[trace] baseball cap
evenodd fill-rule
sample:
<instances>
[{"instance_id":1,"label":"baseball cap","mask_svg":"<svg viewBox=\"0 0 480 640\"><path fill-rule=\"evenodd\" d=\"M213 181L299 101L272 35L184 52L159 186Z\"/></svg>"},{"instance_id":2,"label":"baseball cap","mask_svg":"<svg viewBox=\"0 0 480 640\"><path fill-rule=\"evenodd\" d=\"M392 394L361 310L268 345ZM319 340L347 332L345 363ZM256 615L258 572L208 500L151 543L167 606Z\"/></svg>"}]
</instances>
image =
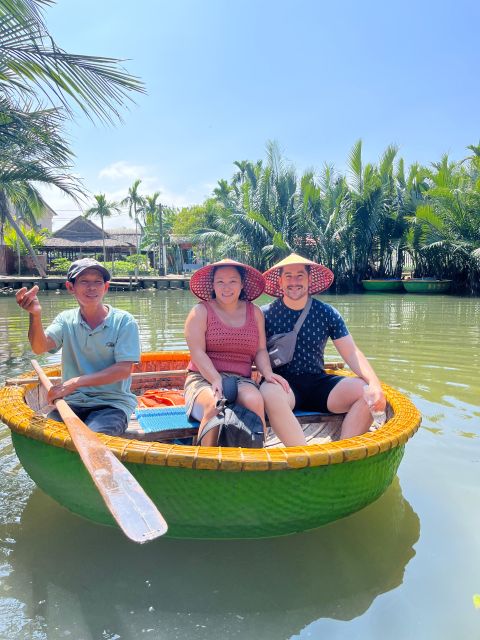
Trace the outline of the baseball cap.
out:
<instances>
[{"instance_id":1,"label":"baseball cap","mask_svg":"<svg viewBox=\"0 0 480 640\"><path fill-rule=\"evenodd\" d=\"M87 269L92 268L96 269L101 273L103 277L105 282L109 281L111 278L110 272L102 265L97 261L91 258L84 258L73 262L70 266L67 273L67 281L73 282L81 273Z\"/></svg>"}]
</instances>

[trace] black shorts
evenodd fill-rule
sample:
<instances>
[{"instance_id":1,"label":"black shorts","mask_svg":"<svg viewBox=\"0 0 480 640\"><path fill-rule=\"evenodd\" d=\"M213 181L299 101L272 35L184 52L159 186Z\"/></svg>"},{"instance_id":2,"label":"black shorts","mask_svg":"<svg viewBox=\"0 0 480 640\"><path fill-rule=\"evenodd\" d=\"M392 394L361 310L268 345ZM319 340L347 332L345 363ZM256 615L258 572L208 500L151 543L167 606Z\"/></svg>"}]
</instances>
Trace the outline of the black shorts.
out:
<instances>
[{"instance_id":1,"label":"black shorts","mask_svg":"<svg viewBox=\"0 0 480 640\"><path fill-rule=\"evenodd\" d=\"M287 380L295 396L295 409L309 411L317 411L321 413L325 413L329 412L327 405L329 395L332 390L345 377L324 373L315 374L309 373L299 375L284 375Z\"/></svg>"}]
</instances>

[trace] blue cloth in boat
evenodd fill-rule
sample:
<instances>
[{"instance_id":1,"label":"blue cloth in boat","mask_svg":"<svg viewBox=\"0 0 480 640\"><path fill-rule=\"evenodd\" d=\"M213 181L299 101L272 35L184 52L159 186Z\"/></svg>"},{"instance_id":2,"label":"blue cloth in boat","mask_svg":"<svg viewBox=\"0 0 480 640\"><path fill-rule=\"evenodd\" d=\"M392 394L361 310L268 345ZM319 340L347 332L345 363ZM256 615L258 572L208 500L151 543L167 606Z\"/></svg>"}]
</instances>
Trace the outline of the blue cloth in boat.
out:
<instances>
[{"instance_id":1,"label":"blue cloth in boat","mask_svg":"<svg viewBox=\"0 0 480 640\"><path fill-rule=\"evenodd\" d=\"M335 340L349 335L348 329L340 313L330 305L314 298L309 312L299 332L292 361L274 370L288 379L288 375L320 374L324 372L324 352L328 338ZM260 308L264 314L267 341L272 335L291 332L303 309L296 310L291 309L285 305L282 299L278 299L273 302Z\"/></svg>"},{"instance_id":2,"label":"blue cloth in boat","mask_svg":"<svg viewBox=\"0 0 480 640\"><path fill-rule=\"evenodd\" d=\"M108 313L103 323L93 330L82 318L79 308L69 309L60 313L45 331L46 335L54 341L56 346L49 352L54 353L62 347L62 379L67 380L74 377L98 372L116 363L123 362L138 362L140 358L140 345L138 325L130 313L107 305ZM83 407L114 407L122 410L129 418L137 405L136 398L130 389L130 378L105 385L82 387L67 397L70 403Z\"/></svg>"},{"instance_id":3,"label":"blue cloth in boat","mask_svg":"<svg viewBox=\"0 0 480 640\"><path fill-rule=\"evenodd\" d=\"M182 428L196 430L198 430L199 422L187 417L185 405L175 407L143 408L136 408L135 414L140 425L145 433L165 431ZM312 415L318 415L318 412L306 411L294 411L295 415L299 416Z\"/></svg>"},{"instance_id":4,"label":"blue cloth in boat","mask_svg":"<svg viewBox=\"0 0 480 640\"><path fill-rule=\"evenodd\" d=\"M187 428L194 429L198 428L200 422L187 418L186 408L184 405L172 407L144 408L137 408L135 414L140 425L146 433L166 430Z\"/></svg>"}]
</instances>

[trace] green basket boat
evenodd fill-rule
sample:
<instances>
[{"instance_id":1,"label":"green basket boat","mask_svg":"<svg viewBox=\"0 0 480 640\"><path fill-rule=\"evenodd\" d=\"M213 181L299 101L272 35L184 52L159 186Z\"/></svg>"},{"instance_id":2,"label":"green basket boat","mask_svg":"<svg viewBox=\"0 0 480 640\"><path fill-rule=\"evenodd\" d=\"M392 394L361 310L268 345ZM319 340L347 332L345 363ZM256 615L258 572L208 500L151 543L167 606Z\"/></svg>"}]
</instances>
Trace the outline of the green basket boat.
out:
<instances>
[{"instance_id":1,"label":"green basket boat","mask_svg":"<svg viewBox=\"0 0 480 640\"><path fill-rule=\"evenodd\" d=\"M450 288L452 280L445 280L430 278L414 278L403 281L403 286L406 291L410 293L442 293L447 292Z\"/></svg>"},{"instance_id":2,"label":"green basket boat","mask_svg":"<svg viewBox=\"0 0 480 640\"><path fill-rule=\"evenodd\" d=\"M287 535L315 528L358 511L378 498L392 482L403 455L405 444L418 428L421 420L420 413L409 400L397 391L385 385L389 418L382 429L349 439L338 440L341 416L322 417L304 427L310 439L308 446L284 448L273 438L268 439L266 448L254 449L186 446L166 441L154 441L151 434L142 435L134 426L124 437L98 436L128 468L156 504L168 523L168 537L180 538L257 538ZM15 450L24 468L37 485L55 500L73 512L98 523L116 526L83 465L63 424L46 418L42 411L45 402L43 389L33 382L0 388L0 419L10 427ZM189 352L144 353L131 385L138 395L150 388L182 388ZM49 375L59 375L59 368L49 367ZM340 370L335 370L342 375L352 375Z\"/></svg>"},{"instance_id":3,"label":"green basket boat","mask_svg":"<svg viewBox=\"0 0 480 640\"><path fill-rule=\"evenodd\" d=\"M403 291L403 281L400 279L371 279L367 280L362 280L362 285L365 290L370 291Z\"/></svg>"}]
</instances>

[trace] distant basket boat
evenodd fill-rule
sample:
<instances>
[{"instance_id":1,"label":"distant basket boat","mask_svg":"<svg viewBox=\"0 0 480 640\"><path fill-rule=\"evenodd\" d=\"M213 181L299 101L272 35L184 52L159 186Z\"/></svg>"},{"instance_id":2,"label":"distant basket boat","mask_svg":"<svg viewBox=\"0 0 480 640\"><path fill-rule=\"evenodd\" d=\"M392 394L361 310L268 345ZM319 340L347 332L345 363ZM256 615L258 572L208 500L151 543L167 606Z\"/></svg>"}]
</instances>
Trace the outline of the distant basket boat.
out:
<instances>
[{"instance_id":1,"label":"distant basket boat","mask_svg":"<svg viewBox=\"0 0 480 640\"><path fill-rule=\"evenodd\" d=\"M406 291L410 293L442 293L447 292L450 288L452 280L446 280L430 278L414 278L403 281L403 286Z\"/></svg>"},{"instance_id":2,"label":"distant basket boat","mask_svg":"<svg viewBox=\"0 0 480 640\"><path fill-rule=\"evenodd\" d=\"M135 431L122 437L98 436L128 468L162 512L169 526L168 536L179 538L255 538L279 536L312 529L360 510L383 494L394 478L404 452L404 445L420 426L420 413L404 395L383 384L388 404L387 421L382 428L351 439L338 440L342 417L328 415L310 426L314 436L329 436L326 442L299 447L281 447L274 437L261 449L189 446L175 443L174 439L182 436L181 430L143 434ZM73 512L98 523L115 524L79 458L65 424L44 417L45 391L33 381L23 384L17 379L14 386L0 388L0 419L10 427L16 452L24 468L37 485L58 502ZM131 383L138 396L153 387L182 388L189 356L188 352L144 353ZM59 367L49 367L51 376L60 374ZM340 375L353 375L327 364ZM309 416L307 423L314 423L314 418Z\"/></svg>"},{"instance_id":3,"label":"distant basket boat","mask_svg":"<svg viewBox=\"0 0 480 640\"><path fill-rule=\"evenodd\" d=\"M369 279L367 280L362 280L362 284L365 290L370 291L403 291L403 281L400 279Z\"/></svg>"}]
</instances>

